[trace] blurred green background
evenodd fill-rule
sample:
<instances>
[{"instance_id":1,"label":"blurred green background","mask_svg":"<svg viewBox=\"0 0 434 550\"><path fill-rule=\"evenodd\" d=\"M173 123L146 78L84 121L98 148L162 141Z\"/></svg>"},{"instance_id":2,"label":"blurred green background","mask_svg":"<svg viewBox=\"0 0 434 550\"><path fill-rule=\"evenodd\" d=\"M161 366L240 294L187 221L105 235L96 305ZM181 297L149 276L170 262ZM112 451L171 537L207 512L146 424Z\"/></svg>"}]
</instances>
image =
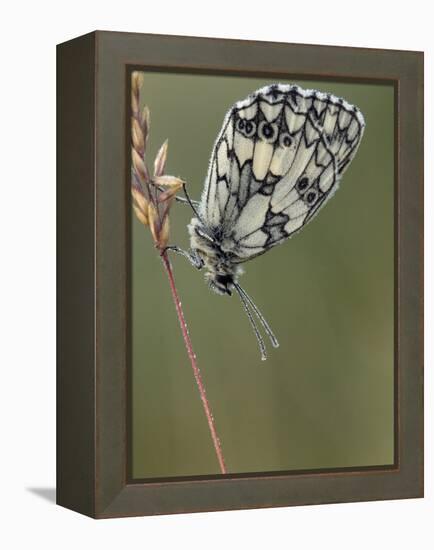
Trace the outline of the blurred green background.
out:
<instances>
[{"instance_id":1,"label":"blurred green background","mask_svg":"<svg viewBox=\"0 0 434 550\"><path fill-rule=\"evenodd\" d=\"M334 198L303 231L282 245L244 265L246 272L240 281L268 319L282 345L274 350L268 343L269 359L262 363L254 335L237 297L221 297L210 291L199 273L183 257L171 256L177 284L201 372L207 388L229 473L258 472L393 464L394 443L393 406L394 245L393 224L394 170L394 91L390 85L297 80L287 81L341 96L361 109L367 124L363 141ZM172 302L168 282L149 235L133 216L132 252L132 477L143 478L219 474L218 464ZM169 139L167 173L186 179L192 197L200 198L211 151L226 111L236 101L274 80L238 77L147 72L142 93L151 113L148 165L163 141ZM186 226L192 216L189 207L175 203L171 215L171 242L188 249L189 241Z\"/></svg>"}]
</instances>

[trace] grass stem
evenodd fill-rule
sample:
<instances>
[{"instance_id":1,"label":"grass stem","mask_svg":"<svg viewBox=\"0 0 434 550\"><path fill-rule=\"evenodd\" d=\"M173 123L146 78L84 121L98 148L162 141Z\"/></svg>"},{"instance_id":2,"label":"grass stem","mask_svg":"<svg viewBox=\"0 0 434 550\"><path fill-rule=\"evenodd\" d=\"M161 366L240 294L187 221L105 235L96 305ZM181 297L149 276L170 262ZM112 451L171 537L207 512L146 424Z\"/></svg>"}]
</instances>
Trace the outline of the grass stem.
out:
<instances>
[{"instance_id":1,"label":"grass stem","mask_svg":"<svg viewBox=\"0 0 434 550\"><path fill-rule=\"evenodd\" d=\"M166 251L161 256L168 277L172 295L181 329L185 345L190 361L196 383L200 396L209 428L215 450L221 473L226 474L227 472L223 453L218 435L216 429L213 415L206 394L204 383L199 369L197 365L196 358L184 316L182 307L175 283L172 267Z\"/></svg>"}]
</instances>

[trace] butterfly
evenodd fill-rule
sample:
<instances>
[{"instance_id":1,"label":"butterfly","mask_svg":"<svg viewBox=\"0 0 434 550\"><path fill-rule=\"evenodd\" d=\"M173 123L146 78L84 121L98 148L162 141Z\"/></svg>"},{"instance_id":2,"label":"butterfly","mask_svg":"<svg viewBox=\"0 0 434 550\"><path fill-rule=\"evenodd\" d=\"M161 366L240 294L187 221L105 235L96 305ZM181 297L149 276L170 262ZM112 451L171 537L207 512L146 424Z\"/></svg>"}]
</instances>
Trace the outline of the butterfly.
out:
<instances>
[{"instance_id":1,"label":"butterfly","mask_svg":"<svg viewBox=\"0 0 434 550\"><path fill-rule=\"evenodd\" d=\"M340 179L354 157L362 137L365 125L364 118L359 109L341 98L315 90L305 90L296 85L272 84L256 91L233 105L226 115L212 151L208 172L200 202L192 201L184 187L186 199L195 213L188 227L191 251L185 251L176 246L167 247L186 256L196 268L205 270L205 277L211 289L220 294L231 294L235 290L241 301L257 339L263 361L267 358L266 346L255 322L256 316L274 347L278 347L278 342L264 316L238 281L243 271L242 264L268 251L304 228L335 193Z\"/></svg>"}]
</instances>

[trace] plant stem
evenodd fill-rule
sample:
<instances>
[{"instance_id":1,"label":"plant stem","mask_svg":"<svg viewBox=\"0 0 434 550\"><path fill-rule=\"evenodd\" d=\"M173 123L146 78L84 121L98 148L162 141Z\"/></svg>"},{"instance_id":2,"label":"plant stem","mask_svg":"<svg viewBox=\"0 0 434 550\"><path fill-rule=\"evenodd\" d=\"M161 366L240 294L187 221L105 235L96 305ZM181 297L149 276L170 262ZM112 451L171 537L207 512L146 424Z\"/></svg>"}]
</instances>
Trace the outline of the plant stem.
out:
<instances>
[{"instance_id":1,"label":"plant stem","mask_svg":"<svg viewBox=\"0 0 434 550\"><path fill-rule=\"evenodd\" d=\"M206 396L206 392L200 371L197 365L196 358L188 331L182 308L181 303L176 287L171 264L165 251L161 256L168 277L173 299L185 344L201 399L211 435L221 472L223 474L227 474L225 462L218 435L217 434L211 408Z\"/></svg>"}]
</instances>

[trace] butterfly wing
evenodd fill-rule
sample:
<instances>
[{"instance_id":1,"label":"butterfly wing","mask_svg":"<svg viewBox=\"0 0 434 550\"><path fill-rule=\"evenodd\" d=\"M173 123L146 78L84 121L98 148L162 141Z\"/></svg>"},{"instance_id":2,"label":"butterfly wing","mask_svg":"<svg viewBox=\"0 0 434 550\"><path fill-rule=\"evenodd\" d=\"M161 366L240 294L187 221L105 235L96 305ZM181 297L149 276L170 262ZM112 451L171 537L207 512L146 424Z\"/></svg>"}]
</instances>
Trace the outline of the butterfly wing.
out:
<instances>
[{"instance_id":1,"label":"butterfly wing","mask_svg":"<svg viewBox=\"0 0 434 550\"><path fill-rule=\"evenodd\" d=\"M234 263L247 261L280 243L304 227L335 192L340 178L356 153L365 126L363 117L359 110L341 98L313 90L304 90L297 86L275 84L261 89L233 106L226 116L212 153L208 174L200 206L200 215L207 226L232 254Z\"/></svg>"}]
</instances>

